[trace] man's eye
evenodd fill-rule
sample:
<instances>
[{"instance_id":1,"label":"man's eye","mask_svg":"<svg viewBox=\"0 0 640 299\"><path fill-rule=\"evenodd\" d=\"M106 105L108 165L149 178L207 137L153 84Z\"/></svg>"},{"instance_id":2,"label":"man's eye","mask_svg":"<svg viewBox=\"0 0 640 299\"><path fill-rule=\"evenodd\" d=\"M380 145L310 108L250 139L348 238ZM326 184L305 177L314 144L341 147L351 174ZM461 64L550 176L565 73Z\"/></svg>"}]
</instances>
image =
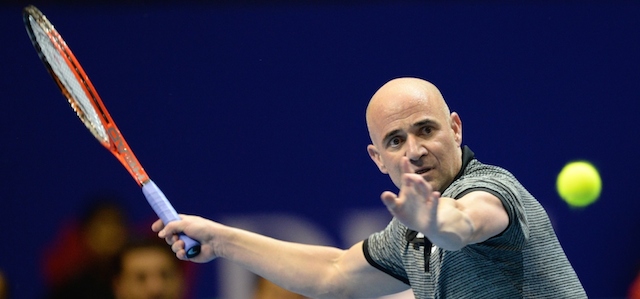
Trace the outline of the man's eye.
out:
<instances>
[{"instance_id":1,"label":"man's eye","mask_svg":"<svg viewBox=\"0 0 640 299\"><path fill-rule=\"evenodd\" d=\"M429 134L433 131L431 127L423 127L422 129L423 133L428 135Z\"/></svg>"},{"instance_id":2,"label":"man's eye","mask_svg":"<svg viewBox=\"0 0 640 299\"><path fill-rule=\"evenodd\" d=\"M389 146L394 147L396 147L401 144L402 141L401 138L397 137L393 137L395 138L390 139L389 144Z\"/></svg>"}]
</instances>

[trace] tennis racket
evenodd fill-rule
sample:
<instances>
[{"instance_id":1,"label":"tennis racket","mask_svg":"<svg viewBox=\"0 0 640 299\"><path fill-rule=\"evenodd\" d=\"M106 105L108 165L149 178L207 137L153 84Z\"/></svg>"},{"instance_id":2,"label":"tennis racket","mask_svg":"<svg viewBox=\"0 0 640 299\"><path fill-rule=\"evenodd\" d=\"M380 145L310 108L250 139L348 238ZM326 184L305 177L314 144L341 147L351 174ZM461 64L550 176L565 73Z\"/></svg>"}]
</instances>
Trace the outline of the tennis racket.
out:
<instances>
[{"instance_id":1,"label":"tennis racket","mask_svg":"<svg viewBox=\"0 0 640 299\"><path fill-rule=\"evenodd\" d=\"M30 39L40 58L79 118L100 143L116 157L140 186L147 200L155 212L165 224L180 219L176 211L163 193L147 174L120 132L87 75L61 36L40 10L33 6L26 6L23 11L23 19ZM200 243L181 233L180 238L185 242L185 249L189 258L197 256L200 251Z\"/></svg>"}]
</instances>

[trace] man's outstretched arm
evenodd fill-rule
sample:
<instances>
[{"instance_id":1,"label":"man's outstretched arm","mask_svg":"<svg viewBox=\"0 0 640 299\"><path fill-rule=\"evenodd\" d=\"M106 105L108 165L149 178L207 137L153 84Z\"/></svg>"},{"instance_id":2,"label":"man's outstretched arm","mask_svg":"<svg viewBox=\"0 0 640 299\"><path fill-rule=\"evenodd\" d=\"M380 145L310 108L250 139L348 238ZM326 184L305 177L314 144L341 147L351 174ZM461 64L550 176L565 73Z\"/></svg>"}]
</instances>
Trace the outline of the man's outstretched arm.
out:
<instances>
[{"instance_id":1,"label":"man's outstretched arm","mask_svg":"<svg viewBox=\"0 0 640 299\"><path fill-rule=\"evenodd\" d=\"M153 224L152 229L157 232L159 237L166 239L179 259L187 260L183 242L176 235L182 232L202 243L201 254L190 260L196 262L207 262L219 257L224 258L236 263L250 271L267 279L288 290L315 298L352 298L373 297L390 294L408 289L407 285L369 265L364 256L361 242L346 250L331 247L302 244L282 241L247 231L223 225L200 217L181 215L182 220L171 222L165 226L160 220Z\"/></svg>"}]
</instances>

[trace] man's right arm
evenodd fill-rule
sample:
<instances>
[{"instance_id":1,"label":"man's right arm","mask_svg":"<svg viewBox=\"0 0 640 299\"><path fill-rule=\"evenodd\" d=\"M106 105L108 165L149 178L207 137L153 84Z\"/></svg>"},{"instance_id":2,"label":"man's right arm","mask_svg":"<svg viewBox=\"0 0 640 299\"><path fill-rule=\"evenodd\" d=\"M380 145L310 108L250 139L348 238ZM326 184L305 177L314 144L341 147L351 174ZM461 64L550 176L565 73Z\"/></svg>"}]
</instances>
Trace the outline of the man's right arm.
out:
<instances>
[{"instance_id":1,"label":"man's right arm","mask_svg":"<svg viewBox=\"0 0 640 299\"><path fill-rule=\"evenodd\" d=\"M407 285L371 266L365 259L361 241L345 251L331 247L302 244L282 241L243 230L226 226L200 217L181 215L182 220L172 222L163 227L162 221L157 221L152 227L154 231L159 231L159 237L166 238L178 258L187 260L184 250L184 243L177 238L177 234L183 232L202 243L201 254L191 260L195 262L207 262L218 257L227 259L240 265L248 270L269 280L291 291L315 298L348 298L373 297L390 294L408 289Z\"/></svg>"}]
</instances>

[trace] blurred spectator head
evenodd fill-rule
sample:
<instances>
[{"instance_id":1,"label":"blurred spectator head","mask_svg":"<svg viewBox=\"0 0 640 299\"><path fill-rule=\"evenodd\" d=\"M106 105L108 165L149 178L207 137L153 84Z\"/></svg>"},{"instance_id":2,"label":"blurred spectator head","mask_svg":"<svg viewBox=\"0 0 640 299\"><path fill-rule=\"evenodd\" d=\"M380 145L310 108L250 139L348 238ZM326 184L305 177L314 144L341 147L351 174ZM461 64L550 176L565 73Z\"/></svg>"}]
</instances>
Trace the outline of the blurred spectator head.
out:
<instances>
[{"instance_id":1,"label":"blurred spectator head","mask_svg":"<svg viewBox=\"0 0 640 299\"><path fill-rule=\"evenodd\" d=\"M119 255L117 262L116 274L113 281L113 291L117 299L140 299L145 298L172 299L183 298L185 291L185 278L183 266L183 262L177 259L167 244L159 238L140 238L127 243Z\"/></svg>"},{"instance_id":2,"label":"blurred spectator head","mask_svg":"<svg viewBox=\"0 0 640 299\"><path fill-rule=\"evenodd\" d=\"M0 269L0 299L8 299L9 297L9 284L7 279L4 273Z\"/></svg>"},{"instance_id":3,"label":"blurred spectator head","mask_svg":"<svg viewBox=\"0 0 640 299\"><path fill-rule=\"evenodd\" d=\"M128 230L123 208L113 200L106 198L97 198L88 208L83 215L80 220L82 238L87 248L93 257L99 259L114 257L119 251L127 240Z\"/></svg>"}]
</instances>

